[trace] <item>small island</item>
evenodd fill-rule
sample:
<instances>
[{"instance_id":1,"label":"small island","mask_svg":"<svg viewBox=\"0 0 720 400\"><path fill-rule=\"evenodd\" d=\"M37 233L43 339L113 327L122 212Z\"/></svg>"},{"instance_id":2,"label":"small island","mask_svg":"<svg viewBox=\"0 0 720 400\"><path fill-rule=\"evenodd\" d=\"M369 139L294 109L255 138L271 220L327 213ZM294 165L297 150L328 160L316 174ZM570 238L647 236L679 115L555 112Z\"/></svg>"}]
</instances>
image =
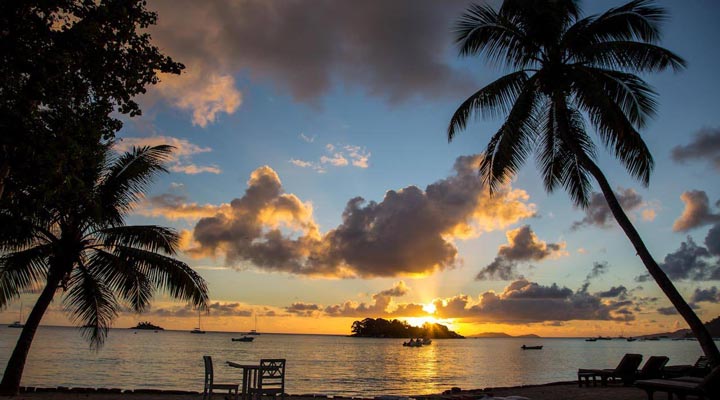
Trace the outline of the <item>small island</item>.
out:
<instances>
[{"instance_id":1,"label":"small island","mask_svg":"<svg viewBox=\"0 0 720 400\"><path fill-rule=\"evenodd\" d=\"M129 329L149 330L164 330L164 328L155 325L147 321L146 321L138 323L136 327L132 327Z\"/></svg>"},{"instance_id":2,"label":"small island","mask_svg":"<svg viewBox=\"0 0 720 400\"><path fill-rule=\"evenodd\" d=\"M389 321L381 318L366 318L361 321L354 321L351 328L352 334L349 336L356 337L389 338L418 338L443 339L463 339L463 336L453 331L449 330L447 326L436 323L426 323L421 327L410 326L407 322L394 319Z\"/></svg>"}]
</instances>

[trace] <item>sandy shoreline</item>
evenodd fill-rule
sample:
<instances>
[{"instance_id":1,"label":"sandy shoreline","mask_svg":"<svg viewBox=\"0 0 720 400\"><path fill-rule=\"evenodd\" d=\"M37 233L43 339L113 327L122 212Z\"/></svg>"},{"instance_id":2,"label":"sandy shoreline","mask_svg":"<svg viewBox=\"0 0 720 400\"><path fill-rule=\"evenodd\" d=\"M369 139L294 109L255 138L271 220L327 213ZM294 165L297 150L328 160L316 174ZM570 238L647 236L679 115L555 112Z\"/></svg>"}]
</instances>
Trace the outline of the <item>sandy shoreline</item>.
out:
<instances>
[{"instance_id":1,"label":"sandy shoreline","mask_svg":"<svg viewBox=\"0 0 720 400\"><path fill-rule=\"evenodd\" d=\"M618 400L646 400L645 391L632 387L615 386L601 387L578 387L577 382L556 382L547 384L510 387L463 390L457 392L427 395L387 396L365 397L351 397L353 399L404 400L410 398L421 400L474 400L489 396L499 397L520 396L535 400L556 400L560 399L595 400L613 399ZM124 400L198 400L203 396L198 392L144 389L133 390L111 389L77 388L28 388L28 390L15 397L0 397L0 399L29 400L108 400L120 398ZM290 400L335 399L352 399L349 397L306 394L285 396ZM224 400L224 394L214 394L213 399Z\"/></svg>"}]
</instances>

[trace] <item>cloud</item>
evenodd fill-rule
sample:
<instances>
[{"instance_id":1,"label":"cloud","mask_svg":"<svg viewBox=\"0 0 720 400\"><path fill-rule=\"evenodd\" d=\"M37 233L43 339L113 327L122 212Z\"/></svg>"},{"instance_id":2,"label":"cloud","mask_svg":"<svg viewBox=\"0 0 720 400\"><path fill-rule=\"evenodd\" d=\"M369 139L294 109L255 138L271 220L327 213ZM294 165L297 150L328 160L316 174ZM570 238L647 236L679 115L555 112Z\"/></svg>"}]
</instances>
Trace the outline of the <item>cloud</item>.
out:
<instances>
[{"instance_id":1,"label":"cloud","mask_svg":"<svg viewBox=\"0 0 720 400\"><path fill-rule=\"evenodd\" d=\"M585 226L595 226L603 228L608 228L612 226L609 222L614 221L612 213L603 194L595 192L590 195L590 200L586 209L584 209L585 217L580 221L574 221L570 229L575 230ZM638 209L643 205L642 198L636 191L630 188L626 189L620 188L615 194L619 203L626 213Z\"/></svg>"},{"instance_id":2,"label":"cloud","mask_svg":"<svg viewBox=\"0 0 720 400\"><path fill-rule=\"evenodd\" d=\"M716 224L707 234L705 240L706 247L698 246L689 235L676 251L666 255L663 262L658 265L663 269L670 279L677 280L691 280L695 281L712 280L720 280L720 241L720 224ZM640 282L651 280L648 273L634 278Z\"/></svg>"},{"instance_id":3,"label":"cloud","mask_svg":"<svg viewBox=\"0 0 720 400\"><path fill-rule=\"evenodd\" d=\"M322 235L312 217L312 207L292 194L284 193L279 177L269 166L261 167L253 172L244 195L231 201L228 212L200 219L194 228L192 238L197 245L187 252L194 256L223 255L227 264L240 268L251 265L262 270L328 277L380 277L424 275L456 266L457 249L451 240L476 237L484 232L502 228L535 215L535 208L524 191L507 186L491 196L476 174L481 156L467 156L456 159L454 175L427 186L424 191L415 186L388 191L380 203L357 197L348 201L339 226Z\"/></svg>"},{"instance_id":4,"label":"cloud","mask_svg":"<svg viewBox=\"0 0 720 400\"><path fill-rule=\"evenodd\" d=\"M539 240L528 224L517 229L511 230L506 233L508 244L499 246L498 254L494 261L482 269L476 276L476 280L496 279L503 280L509 280L518 278L516 268L518 262L537 261L541 261L552 256L568 255L564 250L566 246L564 242L558 243L547 243Z\"/></svg>"},{"instance_id":5,"label":"cloud","mask_svg":"<svg viewBox=\"0 0 720 400\"><path fill-rule=\"evenodd\" d=\"M720 292L717 287L713 286L713 287L706 289L696 288L690 301L696 303L699 302L703 302L720 303Z\"/></svg>"},{"instance_id":6,"label":"cloud","mask_svg":"<svg viewBox=\"0 0 720 400\"><path fill-rule=\"evenodd\" d=\"M149 197L141 201L133 211L136 214L151 217L161 217L170 220L181 220L196 221L201 218L214 216L218 214L228 214L230 211L230 204L213 205L209 204L201 205L193 202L189 202L186 196L167 193Z\"/></svg>"},{"instance_id":7,"label":"cloud","mask_svg":"<svg viewBox=\"0 0 720 400\"><path fill-rule=\"evenodd\" d=\"M171 156L168 167L171 171L193 175L201 173L208 173L219 174L222 172L220 168L214 165L208 166L199 166L191 162L191 158L195 155L213 151L208 147L202 147L192 143L187 140L168 136L153 136L144 138L134 137L125 137L118 141L114 145L114 149L119 152L123 152L131 150L133 146L135 147L165 145L171 145L175 147Z\"/></svg>"},{"instance_id":8,"label":"cloud","mask_svg":"<svg viewBox=\"0 0 720 400\"><path fill-rule=\"evenodd\" d=\"M192 112L192 123L203 128L217 119L220 113L233 114L242 103L242 93L235 88L235 80L231 74L210 69L197 60L192 60L181 75L160 74L161 81L152 91L179 109Z\"/></svg>"},{"instance_id":9,"label":"cloud","mask_svg":"<svg viewBox=\"0 0 720 400\"><path fill-rule=\"evenodd\" d=\"M311 136L308 136L303 133L300 133L298 137L302 140L307 143L313 143L316 137L315 135Z\"/></svg>"},{"instance_id":10,"label":"cloud","mask_svg":"<svg viewBox=\"0 0 720 400\"><path fill-rule=\"evenodd\" d=\"M711 213L709 205L709 200L707 194L703 191L697 190L683 192L680 197L685 204L685 207L680 217L673 223L673 231L678 232L685 232L692 229L706 225L715 223L720 221L720 213Z\"/></svg>"},{"instance_id":11,"label":"cloud","mask_svg":"<svg viewBox=\"0 0 720 400\"><path fill-rule=\"evenodd\" d=\"M404 304L392 307L392 298L403 296L410 290L403 281L399 281L391 288L372 295L373 300L372 304L347 301L341 304L331 305L324 308L325 315L332 317L388 317L428 315L429 314L422 309L423 305L413 304Z\"/></svg>"},{"instance_id":12,"label":"cloud","mask_svg":"<svg viewBox=\"0 0 720 400\"><path fill-rule=\"evenodd\" d=\"M509 284L501 294L490 291L480 294L477 302L465 295L456 296L450 299L438 300L435 303L438 318L460 318L467 321L478 321L509 324L541 323L548 321L592 320L630 321L635 319L632 309L632 301L621 301L605 300L595 295L579 290L575 292L566 287L561 287L554 283L548 287L522 278Z\"/></svg>"},{"instance_id":13,"label":"cloud","mask_svg":"<svg viewBox=\"0 0 720 400\"><path fill-rule=\"evenodd\" d=\"M689 161L696 161L704 159L710 163L715 169L720 170L720 128L704 128L697 132L692 142L684 146L680 145L673 148L671 154L672 159L677 162L682 163Z\"/></svg>"},{"instance_id":14,"label":"cloud","mask_svg":"<svg viewBox=\"0 0 720 400\"><path fill-rule=\"evenodd\" d=\"M296 302L285 308L288 313L300 316L309 317L318 315L321 310L320 306L316 304L306 303L300 302Z\"/></svg>"},{"instance_id":15,"label":"cloud","mask_svg":"<svg viewBox=\"0 0 720 400\"><path fill-rule=\"evenodd\" d=\"M592 279L596 278L608 272L609 268L609 264L607 262L603 261L604 262L594 262L591 271L586 277L586 282L588 282Z\"/></svg>"},{"instance_id":16,"label":"cloud","mask_svg":"<svg viewBox=\"0 0 720 400\"><path fill-rule=\"evenodd\" d=\"M247 317L252 316L253 310L247 305L235 302L231 303L215 302L211 302L208 306L210 316L230 316ZM160 316L161 317L184 317L197 316L197 311L190 303L183 306L175 306L164 308L155 308L147 312L147 314Z\"/></svg>"},{"instance_id":17,"label":"cloud","mask_svg":"<svg viewBox=\"0 0 720 400\"><path fill-rule=\"evenodd\" d=\"M332 144L328 144L324 147L327 154L320 157L318 161L310 161L295 159L294 158L289 161L292 164L299 167L312 169L319 173L323 173L327 172L326 166L343 167L351 165L358 168L365 169L369 167L369 161L371 153L365 149L359 146L352 145L336 146Z\"/></svg>"},{"instance_id":18,"label":"cloud","mask_svg":"<svg viewBox=\"0 0 720 400\"><path fill-rule=\"evenodd\" d=\"M401 0L390 2L381 1L319 0L308 4L302 1L264 0L199 2L192 0L177 0L168 2L156 2L152 4L159 14L158 24L150 28L154 41L166 53L188 65L188 74L197 74L200 82L209 86L213 84L212 77L220 78L242 73L255 82L269 82L282 92L288 92L297 100L315 102L336 83L361 88L368 94L394 102L417 96L428 98L449 95L455 97L473 82L468 71L457 70L446 56L452 45L452 23L467 4L465 0L445 2ZM224 96L200 96L214 98L213 106L225 112L229 108ZM179 98L190 95L185 91L178 91Z\"/></svg>"},{"instance_id":19,"label":"cloud","mask_svg":"<svg viewBox=\"0 0 720 400\"><path fill-rule=\"evenodd\" d=\"M609 289L605 291L601 291L594 294L597 296L603 298L614 298L616 297L622 300L626 299L628 295L628 291L626 287L622 285L618 286L614 286Z\"/></svg>"}]
</instances>

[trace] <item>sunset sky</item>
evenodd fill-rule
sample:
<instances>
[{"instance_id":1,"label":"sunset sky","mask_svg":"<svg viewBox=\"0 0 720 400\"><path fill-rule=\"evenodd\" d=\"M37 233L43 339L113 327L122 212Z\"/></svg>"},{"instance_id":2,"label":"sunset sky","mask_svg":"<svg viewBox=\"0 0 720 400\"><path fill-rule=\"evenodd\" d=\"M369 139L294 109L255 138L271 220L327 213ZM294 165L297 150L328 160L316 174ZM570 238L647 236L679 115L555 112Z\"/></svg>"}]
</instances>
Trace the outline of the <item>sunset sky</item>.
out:
<instances>
[{"instance_id":1,"label":"sunset sky","mask_svg":"<svg viewBox=\"0 0 720 400\"><path fill-rule=\"evenodd\" d=\"M154 44L187 67L182 76L166 76L142 98L143 116L124 120L119 151L138 145L169 143L177 147L167 175L160 177L129 219L128 223L172 226L183 233L183 259L207 280L212 304L201 325L207 330L242 331L254 328L254 312L261 332L349 334L352 321L366 317L403 318L415 323L439 320L465 336L488 331L552 336L633 335L685 328L685 324L650 278L598 193L587 210L575 209L565 192L545 193L532 156L514 181L491 198L476 176L479 155L501 120L478 120L449 144L445 133L452 113L466 97L505 72L479 58L460 59L452 42L452 26L469 1L381 1L151 0L148 7L159 12L158 25L151 29ZM662 44L687 60L686 71L643 76L659 93L658 114L642 132L657 162L648 189L632 179L608 152L600 152L599 162L648 247L704 321L720 315L720 137L718 50L720 4L713 0L658 2L669 11ZM127 327L145 319L169 329L191 329L198 324L196 311L157 295L151 310L141 316L123 312L114 326ZM70 325L57 299L43 324ZM595 14L623 1L584 1L585 14ZM4 322L16 320L20 305L18 301L0 314ZM22 299L26 316L35 296L27 293Z\"/></svg>"}]
</instances>

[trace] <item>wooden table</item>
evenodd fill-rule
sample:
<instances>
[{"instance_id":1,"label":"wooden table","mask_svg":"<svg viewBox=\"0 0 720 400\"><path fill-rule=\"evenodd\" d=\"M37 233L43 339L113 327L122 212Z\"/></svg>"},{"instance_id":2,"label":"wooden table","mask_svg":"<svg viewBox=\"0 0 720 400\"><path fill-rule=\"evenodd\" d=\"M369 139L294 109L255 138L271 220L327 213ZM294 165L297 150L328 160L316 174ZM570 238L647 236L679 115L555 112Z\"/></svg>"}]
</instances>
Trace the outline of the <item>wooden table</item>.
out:
<instances>
[{"instance_id":1,"label":"wooden table","mask_svg":"<svg viewBox=\"0 0 720 400\"><path fill-rule=\"evenodd\" d=\"M256 364L240 364L230 361L226 361L227 365L231 367L236 368L242 369L243 373L243 377L241 387L241 395L243 400L249 400L250 396L250 392L251 386L253 382L257 376L257 372L260 368L260 365Z\"/></svg>"}]
</instances>

